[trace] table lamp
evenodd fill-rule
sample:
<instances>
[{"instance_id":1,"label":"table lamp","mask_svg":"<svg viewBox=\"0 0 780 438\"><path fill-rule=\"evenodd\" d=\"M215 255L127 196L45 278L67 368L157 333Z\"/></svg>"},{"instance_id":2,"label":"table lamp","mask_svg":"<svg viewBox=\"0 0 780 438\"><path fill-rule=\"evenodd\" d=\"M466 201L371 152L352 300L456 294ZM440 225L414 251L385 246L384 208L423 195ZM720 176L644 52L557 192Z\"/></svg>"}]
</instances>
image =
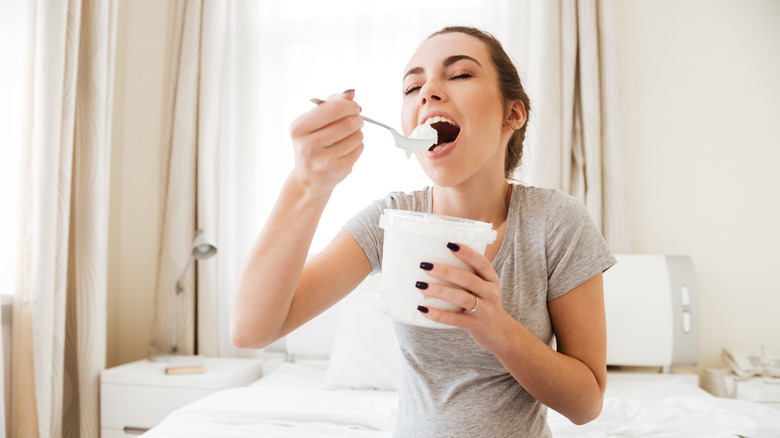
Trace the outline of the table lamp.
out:
<instances>
[{"instance_id":1,"label":"table lamp","mask_svg":"<svg viewBox=\"0 0 780 438\"><path fill-rule=\"evenodd\" d=\"M159 361L166 360L178 354L177 338L179 305L179 297L185 289L183 282L193 260L201 260L209 258L215 255L217 251L217 247L209 237L203 230L198 230L194 238L191 251L191 255L181 275L175 285L175 295L173 330L171 342L170 352L152 356L152 361Z\"/></svg>"}]
</instances>

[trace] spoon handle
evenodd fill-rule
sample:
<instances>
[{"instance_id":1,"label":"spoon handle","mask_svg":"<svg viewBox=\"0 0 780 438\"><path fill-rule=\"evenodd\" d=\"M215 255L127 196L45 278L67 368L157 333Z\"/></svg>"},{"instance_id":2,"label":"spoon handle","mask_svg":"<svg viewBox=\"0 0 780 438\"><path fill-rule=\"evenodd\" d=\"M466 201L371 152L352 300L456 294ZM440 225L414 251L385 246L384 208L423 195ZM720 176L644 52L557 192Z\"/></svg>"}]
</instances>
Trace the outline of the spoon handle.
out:
<instances>
[{"instance_id":1,"label":"spoon handle","mask_svg":"<svg viewBox=\"0 0 780 438\"><path fill-rule=\"evenodd\" d=\"M375 120L368 117L364 116L361 115L364 121L383 127L394 132L395 132L395 129L389 126ZM318 105L319 105L325 102L324 101L320 99L314 98L313 98L309 100Z\"/></svg>"},{"instance_id":2,"label":"spoon handle","mask_svg":"<svg viewBox=\"0 0 780 438\"><path fill-rule=\"evenodd\" d=\"M364 121L383 127L394 132L396 132L394 128L392 128L389 126L377 121L365 116L360 116L362 117Z\"/></svg>"}]
</instances>

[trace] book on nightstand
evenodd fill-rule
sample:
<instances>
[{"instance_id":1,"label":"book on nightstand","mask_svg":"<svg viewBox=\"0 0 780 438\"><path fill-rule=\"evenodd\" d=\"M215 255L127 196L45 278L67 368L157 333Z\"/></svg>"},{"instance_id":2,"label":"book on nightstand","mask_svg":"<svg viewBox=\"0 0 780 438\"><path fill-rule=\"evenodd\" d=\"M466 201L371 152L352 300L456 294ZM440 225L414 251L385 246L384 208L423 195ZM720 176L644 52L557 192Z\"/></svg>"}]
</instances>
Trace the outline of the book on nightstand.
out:
<instances>
[{"instance_id":1,"label":"book on nightstand","mask_svg":"<svg viewBox=\"0 0 780 438\"><path fill-rule=\"evenodd\" d=\"M204 373L205 369L205 361L203 356L174 356L169 359L166 365L165 374L193 374Z\"/></svg>"}]
</instances>

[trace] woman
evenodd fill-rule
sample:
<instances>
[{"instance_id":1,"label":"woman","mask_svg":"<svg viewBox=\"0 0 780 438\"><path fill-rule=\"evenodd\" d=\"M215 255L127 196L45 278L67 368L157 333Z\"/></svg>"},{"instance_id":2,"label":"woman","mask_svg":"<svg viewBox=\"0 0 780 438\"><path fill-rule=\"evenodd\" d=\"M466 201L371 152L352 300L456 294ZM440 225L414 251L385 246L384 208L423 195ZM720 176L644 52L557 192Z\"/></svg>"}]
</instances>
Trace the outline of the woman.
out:
<instances>
[{"instance_id":1,"label":"woman","mask_svg":"<svg viewBox=\"0 0 780 438\"><path fill-rule=\"evenodd\" d=\"M402 125L407 136L417 125L435 120L441 144L415 154L434 186L411 194L394 193L371 205L351 220L324 251L306 262L307 254L318 220L334 187L348 175L362 151L361 117L353 89L333 97L295 120L290 128L296 154L295 163L266 226L254 246L239 282L231 330L232 341L239 347L261 348L282 337L342 299L370 273L381 271L382 234L377 221L384 208L417 210L493 223L499 237L482 255L453 241L447 246L455 256L474 268L475 273L440 264L422 263L420 272L456 285L447 287L433 281L416 282L421 293L453 303L466 310L460 313L419 306L425 317L463 329L441 330L394 323L402 353L402 380L396 436L549 436L545 405L554 409L578 424L589 422L600 414L606 382L606 334L601 273L616 262L582 204L558 191L528 187L506 182L520 160L529 104L514 66L496 39L474 28L450 27L433 34L418 48L404 71Z\"/></svg>"}]
</instances>

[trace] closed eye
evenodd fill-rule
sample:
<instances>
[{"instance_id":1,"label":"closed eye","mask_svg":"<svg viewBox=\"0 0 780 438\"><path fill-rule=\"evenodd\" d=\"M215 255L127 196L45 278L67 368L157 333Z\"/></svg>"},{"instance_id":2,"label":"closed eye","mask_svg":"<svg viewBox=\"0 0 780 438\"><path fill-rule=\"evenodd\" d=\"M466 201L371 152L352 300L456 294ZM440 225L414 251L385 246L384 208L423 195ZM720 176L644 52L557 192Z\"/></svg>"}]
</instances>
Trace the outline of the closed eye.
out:
<instances>
[{"instance_id":1,"label":"closed eye","mask_svg":"<svg viewBox=\"0 0 780 438\"><path fill-rule=\"evenodd\" d=\"M473 76L469 73L459 73L450 77L450 79L463 79L472 77Z\"/></svg>"},{"instance_id":2,"label":"closed eye","mask_svg":"<svg viewBox=\"0 0 780 438\"><path fill-rule=\"evenodd\" d=\"M420 89L421 87L418 85L411 85L405 89L403 93L404 95L408 95L415 91Z\"/></svg>"},{"instance_id":3,"label":"closed eye","mask_svg":"<svg viewBox=\"0 0 780 438\"><path fill-rule=\"evenodd\" d=\"M458 73L451 76L449 80L461 79L465 79L473 77L473 75L469 73L464 72L462 73ZM402 91L404 95L408 95L420 89L421 87L420 85L412 84Z\"/></svg>"}]
</instances>

